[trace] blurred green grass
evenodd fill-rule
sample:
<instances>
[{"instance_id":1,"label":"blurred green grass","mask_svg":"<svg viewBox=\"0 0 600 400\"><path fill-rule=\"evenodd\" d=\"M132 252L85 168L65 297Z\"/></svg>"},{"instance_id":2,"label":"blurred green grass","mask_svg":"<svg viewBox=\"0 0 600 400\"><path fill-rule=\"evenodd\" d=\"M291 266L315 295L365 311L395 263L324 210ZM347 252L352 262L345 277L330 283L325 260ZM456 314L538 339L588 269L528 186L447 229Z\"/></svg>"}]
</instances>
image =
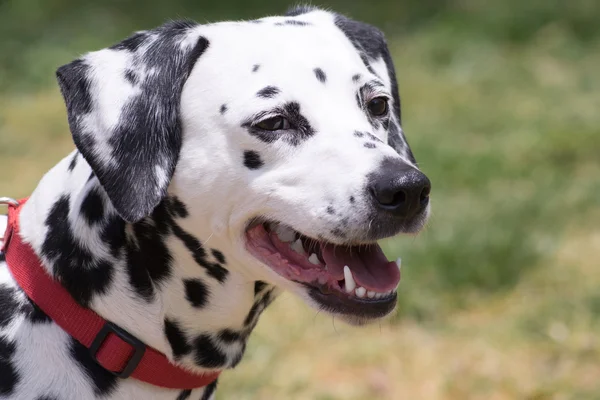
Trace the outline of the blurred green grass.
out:
<instances>
[{"instance_id":1,"label":"blurred green grass","mask_svg":"<svg viewBox=\"0 0 600 400\"><path fill-rule=\"evenodd\" d=\"M600 399L600 295L600 78L600 1L421 1L329 2L332 7L384 27L397 68L403 102L403 126L419 163L433 182L433 214L426 231L415 237L402 237L385 242L386 253L404 258L398 314L380 326L358 329L345 327L287 297L269 309L252 338L246 359L237 370L224 376L220 398L368 399ZM240 0L223 3L179 1L141 6L141 2L88 2L23 0L0 3L0 195L28 195L44 172L72 148L60 95L53 81L54 69L85 51L107 46L136 29L148 28L168 18L191 17L199 21L260 16L286 8L273 2L244 2Z\"/></svg>"}]
</instances>

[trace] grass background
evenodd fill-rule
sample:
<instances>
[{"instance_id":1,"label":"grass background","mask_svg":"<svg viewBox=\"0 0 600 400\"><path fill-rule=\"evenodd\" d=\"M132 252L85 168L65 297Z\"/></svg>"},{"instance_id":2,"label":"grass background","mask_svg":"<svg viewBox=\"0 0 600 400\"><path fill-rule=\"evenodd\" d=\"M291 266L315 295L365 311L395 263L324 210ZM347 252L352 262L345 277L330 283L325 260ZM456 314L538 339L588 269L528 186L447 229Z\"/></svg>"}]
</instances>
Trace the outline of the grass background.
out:
<instances>
[{"instance_id":1,"label":"grass background","mask_svg":"<svg viewBox=\"0 0 600 400\"><path fill-rule=\"evenodd\" d=\"M421 166L433 182L433 216L426 230L417 237L401 237L384 243L390 257L402 256L404 264L398 313L381 324L354 329L310 309L286 294L265 312L239 368L222 376L218 399L537 399L600 399L600 3L596 0L559 1L555 0L412 0L345 2L339 0L325 4L385 29L397 69L403 103L404 129ZM278 14L288 6L284 2L232 0L216 4L206 1L141 1L5 0L0 6L0 195L20 196L29 194L44 172L72 149L63 104L53 77L55 69L83 52L108 46L133 31L154 26L169 18L190 17L200 22Z\"/></svg>"}]
</instances>

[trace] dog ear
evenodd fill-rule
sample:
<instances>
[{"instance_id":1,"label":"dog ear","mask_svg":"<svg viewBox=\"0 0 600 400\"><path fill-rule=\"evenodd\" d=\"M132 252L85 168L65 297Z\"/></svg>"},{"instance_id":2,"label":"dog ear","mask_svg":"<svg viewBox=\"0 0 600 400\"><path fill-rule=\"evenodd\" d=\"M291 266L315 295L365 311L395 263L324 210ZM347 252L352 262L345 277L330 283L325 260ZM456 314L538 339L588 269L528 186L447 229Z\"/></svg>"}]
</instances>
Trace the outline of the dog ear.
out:
<instances>
[{"instance_id":1,"label":"dog ear","mask_svg":"<svg viewBox=\"0 0 600 400\"><path fill-rule=\"evenodd\" d=\"M415 159L401 128L401 106L394 65L383 32L373 26L360 22L352 20L342 15L335 14L335 23L338 28L342 30L360 54L364 63L369 70L389 84L394 103L393 112L393 117L389 127L388 138L388 144L395 149L397 153L416 164ZM385 70L374 69L373 66L382 60L385 64Z\"/></svg>"},{"instance_id":2,"label":"dog ear","mask_svg":"<svg viewBox=\"0 0 600 400\"><path fill-rule=\"evenodd\" d=\"M166 24L153 30L140 32L109 48L90 53L58 69L57 76L60 88L66 104L70 128L76 146L91 167L119 215L128 222L136 222L150 214L165 196L177 162L182 140L182 131L179 114L181 91L198 57L207 49L209 42L193 29L198 25L185 21L178 21Z\"/></svg>"}]
</instances>

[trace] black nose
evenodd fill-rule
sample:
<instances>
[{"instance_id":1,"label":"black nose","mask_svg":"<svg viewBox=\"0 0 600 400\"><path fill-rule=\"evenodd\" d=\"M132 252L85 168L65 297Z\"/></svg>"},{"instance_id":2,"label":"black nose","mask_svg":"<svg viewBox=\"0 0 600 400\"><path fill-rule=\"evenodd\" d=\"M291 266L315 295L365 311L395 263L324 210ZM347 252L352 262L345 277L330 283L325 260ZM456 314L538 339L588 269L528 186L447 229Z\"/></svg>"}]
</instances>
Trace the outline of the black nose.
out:
<instances>
[{"instance_id":1,"label":"black nose","mask_svg":"<svg viewBox=\"0 0 600 400\"><path fill-rule=\"evenodd\" d=\"M431 188L431 184L429 180L423 173L399 160L393 159L388 159L383 162L379 171L369 177L369 184L368 188L376 207L404 218L410 218L426 207L429 201L429 196Z\"/></svg>"}]
</instances>

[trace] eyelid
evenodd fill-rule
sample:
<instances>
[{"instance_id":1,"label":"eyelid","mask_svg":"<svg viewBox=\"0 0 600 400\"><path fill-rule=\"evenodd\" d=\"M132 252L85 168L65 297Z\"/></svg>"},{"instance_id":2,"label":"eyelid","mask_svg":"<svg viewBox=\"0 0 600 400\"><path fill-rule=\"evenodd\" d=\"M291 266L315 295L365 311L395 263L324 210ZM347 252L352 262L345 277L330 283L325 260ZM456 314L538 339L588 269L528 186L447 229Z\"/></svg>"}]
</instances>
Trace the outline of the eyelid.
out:
<instances>
[{"instance_id":1,"label":"eyelid","mask_svg":"<svg viewBox=\"0 0 600 400\"><path fill-rule=\"evenodd\" d=\"M283 115L275 111L263 111L265 112L260 112L256 114L252 117L252 121L253 121L251 125L254 126L258 124L263 121L276 117L287 118Z\"/></svg>"},{"instance_id":2,"label":"eyelid","mask_svg":"<svg viewBox=\"0 0 600 400\"><path fill-rule=\"evenodd\" d=\"M376 98L385 98L388 102L390 105L393 101L393 100L392 96L385 92L373 92L371 93L367 93L364 99L366 103L367 103Z\"/></svg>"}]
</instances>

